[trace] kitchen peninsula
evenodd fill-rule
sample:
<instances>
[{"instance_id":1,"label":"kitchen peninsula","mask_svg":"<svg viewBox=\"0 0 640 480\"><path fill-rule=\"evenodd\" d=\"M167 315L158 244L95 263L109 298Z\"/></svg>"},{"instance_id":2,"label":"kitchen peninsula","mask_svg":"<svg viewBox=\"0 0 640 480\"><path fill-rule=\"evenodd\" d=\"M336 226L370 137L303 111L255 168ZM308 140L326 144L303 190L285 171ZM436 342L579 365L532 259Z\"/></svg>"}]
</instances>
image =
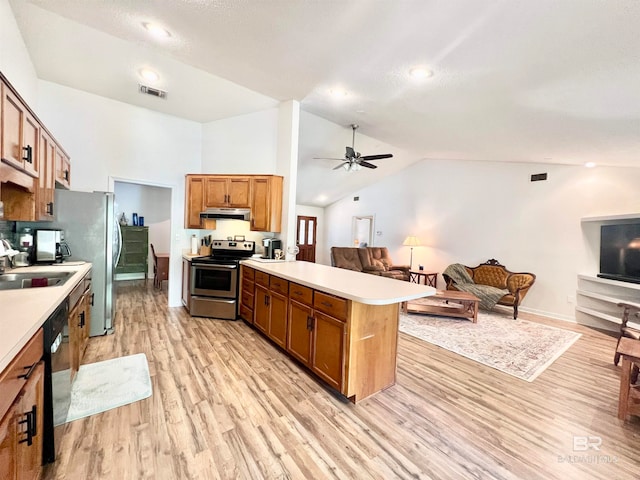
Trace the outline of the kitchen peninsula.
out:
<instances>
[{"instance_id":1,"label":"kitchen peninsula","mask_svg":"<svg viewBox=\"0 0 640 480\"><path fill-rule=\"evenodd\" d=\"M435 294L436 290L432 287L302 261L267 263L251 260L242 261L241 286L241 316L327 384L355 403L395 384L400 303Z\"/></svg>"}]
</instances>

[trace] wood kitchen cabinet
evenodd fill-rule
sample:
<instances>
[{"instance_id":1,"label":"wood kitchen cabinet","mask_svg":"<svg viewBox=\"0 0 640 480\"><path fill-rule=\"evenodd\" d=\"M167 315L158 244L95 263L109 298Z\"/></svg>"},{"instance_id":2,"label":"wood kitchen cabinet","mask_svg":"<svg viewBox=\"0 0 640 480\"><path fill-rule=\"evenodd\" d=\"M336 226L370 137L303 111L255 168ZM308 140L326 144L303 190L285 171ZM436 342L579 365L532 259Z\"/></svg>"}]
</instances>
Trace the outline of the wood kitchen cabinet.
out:
<instances>
[{"instance_id":1,"label":"wood kitchen cabinet","mask_svg":"<svg viewBox=\"0 0 640 480\"><path fill-rule=\"evenodd\" d=\"M354 402L359 401L394 384L396 376L396 364L399 304L369 305L346 299L255 269L255 281L254 325L266 336L285 349L288 354L306 367L321 380ZM282 298L287 300L287 315L281 314ZM283 346L281 333L284 325L285 341ZM284 294L287 283L289 292Z\"/></svg>"},{"instance_id":2,"label":"wood kitchen cabinet","mask_svg":"<svg viewBox=\"0 0 640 480\"><path fill-rule=\"evenodd\" d=\"M283 177L277 176L259 176L251 178L251 212L250 229L254 231L281 232L282 203L283 189Z\"/></svg>"},{"instance_id":3,"label":"wood kitchen cabinet","mask_svg":"<svg viewBox=\"0 0 640 480\"><path fill-rule=\"evenodd\" d=\"M44 380L43 343L43 332L41 328L29 341L0 375L0 479L23 479L34 480L40 478L42 459L43 437Z\"/></svg>"},{"instance_id":4,"label":"wood kitchen cabinet","mask_svg":"<svg viewBox=\"0 0 640 480\"><path fill-rule=\"evenodd\" d=\"M288 310L288 292L289 282L276 276L271 276L263 272L256 271L255 274L255 296L253 324L278 345L284 349L286 346Z\"/></svg>"},{"instance_id":5,"label":"wood kitchen cabinet","mask_svg":"<svg viewBox=\"0 0 640 480\"><path fill-rule=\"evenodd\" d=\"M2 161L7 163L33 177L38 177L38 150L40 127L39 123L29 111L27 107L17 95L7 85L3 83L2 94Z\"/></svg>"},{"instance_id":6,"label":"wood kitchen cabinet","mask_svg":"<svg viewBox=\"0 0 640 480\"><path fill-rule=\"evenodd\" d=\"M240 282L241 286L240 301L240 310L239 308L240 317L252 325L254 322L254 310L255 288L255 270L242 264L241 269L241 278Z\"/></svg>"},{"instance_id":7,"label":"wood kitchen cabinet","mask_svg":"<svg viewBox=\"0 0 640 480\"><path fill-rule=\"evenodd\" d=\"M210 208L222 207L223 208L248 208L250 203L250 181L249 177L237 176L207 176L205 179L205 207Z\"/></svg>"},{"instance_id":8,"label":"wood kitchen cabinet","mask_svg":"<svg viewBox=\"0 0 640 480\"><path fill-rule=\"evenodd\" d=\"M58 145L55 151L55 182L63 188L66 189L70 189L71 179L71 167L70 160L67 154Z\"/></svg>"},{"instance_id":9,"label":"wood kitchen cabinet","mask_svg":"<svg viewBox=\"0 0 640 480\"><path fill-rule=\"evenodd\" d=\"M68 325L70 353L71 381L74 379L83 360L89 338L91 317L91 308L93 305L93 295L91 287L91 276L89 272L74 288L69 296L69 304Z\"/></svg>"},{"instance_id":10,"label":"wood kitchen cabinet","mask_svg":"<svg viewBox=\"0 0 640 480\"><path fill-rule=\"evenodd\" d=\"M40 130L40 139L38 159L39 178L38 180L39 184L36 193L36 220L41 221L52 221L54 217L53 209L54 205L55 173L56 149L55 143L51 137L45 130Z\"/></svg>"},{"instance_id":11,"label":"wood kitchen cabinet","mask_svg":"<svg viewBox=\"0 0 640 480\"><path fill-rule=\"evenodd\" d=\"M190 174L186 176L185 195L185 228L194 229L216 229L215 220L200 220L200 213L208 208L250 208L251 212L250 221L250 230L255 231L280 232L281 228L283 184L283 177L272 175L194 175Z\"/></svg>"},{"instance_id":12,"label":"wood kitchen cabinet","mask_svg":"<svg viewBox=\"0 0 640 480\"><path fill-rule=\"evenodd\" d=\"M200 214L204 209L205 199L204 201L205 183L205 177L197 175L187 175L186 178L185 192L186 196L185 201L185 228L190 229L198 229L203 228L201 223Z\"/></svg>"},{"instance_id":13,"label":"wood kitchen cabinet","mask_svg":"<svg viewBox=\"0 0 640 480\"><path fill-rule=\"evenodd\" d=\"M4 76L0 72L0 178L2 185L0 192L0 198L4 203L5 211L4 220L19 221L49 221L54 219L53 212L54 188L58 185L63 188L70 188L70 162L68 156L50 133Z\"/></svg>"}]
</instances>

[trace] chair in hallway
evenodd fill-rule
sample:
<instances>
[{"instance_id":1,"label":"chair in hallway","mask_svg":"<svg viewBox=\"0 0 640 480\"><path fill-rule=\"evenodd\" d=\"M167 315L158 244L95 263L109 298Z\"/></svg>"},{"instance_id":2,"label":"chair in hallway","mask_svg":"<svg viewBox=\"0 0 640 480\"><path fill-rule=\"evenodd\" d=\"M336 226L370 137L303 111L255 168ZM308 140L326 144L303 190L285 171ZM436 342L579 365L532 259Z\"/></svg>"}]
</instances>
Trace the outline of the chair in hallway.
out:
<instances>
[{"instance_id":1,"label":"chair in hallway","mask_svg":"<svg viewBox=\"0 0 640 480\"><path fill-rule=\"evenodd\" d=\"M151 249L153 257L154 273L154 287L158 289L162 287L162 280L168 280L169 260L169 254L156 254L153 244L150 244Z\"/></svg>"}]
</instances>

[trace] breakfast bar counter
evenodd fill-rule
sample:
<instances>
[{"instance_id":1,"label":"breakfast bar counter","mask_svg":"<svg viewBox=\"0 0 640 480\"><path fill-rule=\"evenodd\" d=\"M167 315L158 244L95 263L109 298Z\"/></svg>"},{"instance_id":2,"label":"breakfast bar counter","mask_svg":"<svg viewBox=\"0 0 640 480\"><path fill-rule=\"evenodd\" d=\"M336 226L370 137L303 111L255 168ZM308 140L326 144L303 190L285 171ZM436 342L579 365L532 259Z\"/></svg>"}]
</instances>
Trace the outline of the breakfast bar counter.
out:
<instances>
[{"instance_id":1,"label":"breakfast bar counter","mask_svg":"<svg viewBox=\"0 0 640 480\"><path fill-rule=\"evenodd\" d=\"M435 294L433 287L302 261L266 263L253 260L241 261L241 317L272 341L322 381L355 403L394 385L396 381L397 350L400 303Z\"/></svg>"},{"instance_id":2,"label":"breakfast bar counter","mask_svg":"<svg viewBox=\"0 0 640 480\"><path fill-rule=\"evenodd\" d=\"M246 259L242 264L275 276L327 293L368 305L384 305L395 304L436 294L436 289L432 287L364 273L303 261L264 263Z\"/></svg>"}]
</instances>

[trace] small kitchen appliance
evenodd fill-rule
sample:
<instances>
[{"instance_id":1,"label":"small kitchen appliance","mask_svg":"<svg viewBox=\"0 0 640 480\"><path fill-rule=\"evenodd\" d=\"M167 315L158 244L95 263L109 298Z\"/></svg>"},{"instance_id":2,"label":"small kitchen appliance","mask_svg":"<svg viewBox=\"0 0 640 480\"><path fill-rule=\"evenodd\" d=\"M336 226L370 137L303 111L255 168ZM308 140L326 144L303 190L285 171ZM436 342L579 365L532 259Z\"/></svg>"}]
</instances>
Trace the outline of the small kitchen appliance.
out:
<instances>
[{"instance_id":1,"label":"small kitchen appliance","mask_svg":"<svg viewBox=\"0 0 640 480\"><path fill-rule=\"evenodd\" d=\"M264 250L261 258L270 259L276 259L276 250L282 250L282 242L280 239L270 238L264 238L262 241Z\"/></svg>"}]
</instances>

